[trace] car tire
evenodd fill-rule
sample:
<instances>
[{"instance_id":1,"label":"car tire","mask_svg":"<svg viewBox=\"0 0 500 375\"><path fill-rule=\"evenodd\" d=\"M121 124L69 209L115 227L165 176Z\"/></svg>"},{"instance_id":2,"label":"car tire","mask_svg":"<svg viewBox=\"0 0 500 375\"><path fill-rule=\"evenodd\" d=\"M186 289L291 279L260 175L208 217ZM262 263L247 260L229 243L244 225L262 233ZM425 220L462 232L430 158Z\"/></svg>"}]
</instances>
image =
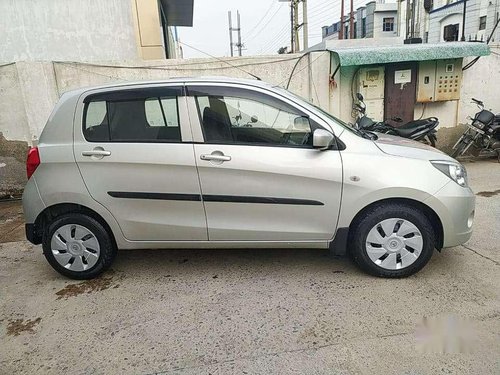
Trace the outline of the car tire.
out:
<instances>
[{"instance_id":1,"label":"car tire","mask_svg":"<svg viewBox=\"0 0 500 375\"><path fill-rule=\"evenodd\" d=\"M435 247L435 236L433 228L430 222L422 211L412 206L398 203L389 203L370 208L354 223L354 227L350 234L350 254L355 263L364 271L374 276L390 278L400 278L409 276L414 274L423 268L431 258Z\"/></svg>"},{"instance_id":2,"label":"car tire","mask_svg":"<svg viewBox=\"0 0 500 375\"><path fill-rule=\"evenodd\" d=\"M116 247L109 233L100 222L85 214L81 213L69 213L58 217L48 225L47 229L44 233L42 245L44 255L49 263L56 271L65 276L74 279L82 280L94 278L109 268L113 261L116 255Z\"/></svg>"}]
</instances>

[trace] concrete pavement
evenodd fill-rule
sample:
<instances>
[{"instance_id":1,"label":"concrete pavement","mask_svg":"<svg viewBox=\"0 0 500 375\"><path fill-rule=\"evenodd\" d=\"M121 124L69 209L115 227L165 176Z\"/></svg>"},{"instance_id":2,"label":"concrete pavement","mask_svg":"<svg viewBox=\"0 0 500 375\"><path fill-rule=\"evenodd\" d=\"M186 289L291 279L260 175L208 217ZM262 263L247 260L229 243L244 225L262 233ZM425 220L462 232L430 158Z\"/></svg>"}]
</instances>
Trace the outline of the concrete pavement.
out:
<instances>
[{"instance_id":1,"label":"concrete pavement","mask_svg":"<svg viewBox=\"0 0 500 375\"><path fill-rule=\"evenodd\" d=\"M474 191L478 194L474 237L465 245L435 253L429 264L418 274L403 280L378 279L363 274L346 259L332 260L323 250L153 250L120 252L111 271L97 280L77 282L63 278L50 268L38 247L23 241L0 243L0 374L27 373L70 374L289 374L496 374L500 373L500 187L500 164L489 160L466 164ZM441 328L441 341L430 343L422 332L424 317Z\"/></svg>"}]
</instances>

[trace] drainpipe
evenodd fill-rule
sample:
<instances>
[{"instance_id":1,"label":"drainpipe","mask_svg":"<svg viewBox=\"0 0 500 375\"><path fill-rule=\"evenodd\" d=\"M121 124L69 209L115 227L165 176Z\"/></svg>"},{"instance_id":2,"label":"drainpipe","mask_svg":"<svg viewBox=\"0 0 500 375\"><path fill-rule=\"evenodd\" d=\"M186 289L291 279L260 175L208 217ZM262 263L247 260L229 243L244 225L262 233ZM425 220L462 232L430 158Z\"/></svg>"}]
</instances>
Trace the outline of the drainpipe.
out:
<instances>
[{"instance_id":1,"label":"drainpipe","mask_svg":"<svg viewBox=\"0 0 500 375\"><path fill-rule=\"evenodd\" d=\"M464 6L463 11L462 30L462 32L461 41L465 41L465 28L466 16L466 12L467 0L464 0L463 2Z\"/></svg>"},{"instance_id":2,"label":"drainpipe","mask_svg":"<svg viewBox=\"0 0 500 375\"><path fill-rule=\"evenodd\" d=\"M400 36L401 18L401 0L397 0L397 13L398 17L397 22L397 34L398 38Z\"/></svg>"}]
</instances>

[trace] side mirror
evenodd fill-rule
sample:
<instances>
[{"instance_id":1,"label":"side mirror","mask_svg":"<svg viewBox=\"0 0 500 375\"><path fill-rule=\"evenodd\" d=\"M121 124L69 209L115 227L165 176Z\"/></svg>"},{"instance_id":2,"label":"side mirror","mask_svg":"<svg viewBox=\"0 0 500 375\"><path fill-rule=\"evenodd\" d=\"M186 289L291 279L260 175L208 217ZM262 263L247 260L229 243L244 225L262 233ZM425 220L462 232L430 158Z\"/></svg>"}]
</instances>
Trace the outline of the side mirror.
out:
<instances>
[{"instance_id":1,"label":"side mirror","mask_svg":"<svg viewBox=\"0 0 500 375\"><path fill-rule=\"evenodd\" d=\"M325 150L327 149L333 144L334 140L334 135L328 131L324 129L316 129L313 133L313 148L315 148L321 150Z\"/></svg>"},{"instance_id":2,"label":"side mirror","mask_svg":"<svg viewBox=\"0 0 500 375\"><path fill-rule=\"evenodd\" d=\"M357 93L356 96L358 100L359 101L363 101L364 99L363 95L361 93Z\"/></svg>"}]
</instances>

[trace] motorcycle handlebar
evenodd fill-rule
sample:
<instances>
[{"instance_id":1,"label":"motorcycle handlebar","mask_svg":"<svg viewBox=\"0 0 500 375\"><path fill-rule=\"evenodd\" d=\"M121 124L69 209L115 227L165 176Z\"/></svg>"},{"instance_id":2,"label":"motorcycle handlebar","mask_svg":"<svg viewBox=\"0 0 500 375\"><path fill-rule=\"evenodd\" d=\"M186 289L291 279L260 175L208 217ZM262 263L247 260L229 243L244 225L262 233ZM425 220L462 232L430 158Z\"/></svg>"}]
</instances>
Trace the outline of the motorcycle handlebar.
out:
<instances>
[{"instance_id":1,"label":"motorcycle handlebar","mask_svg":"<svg viewBox=\"0 0 500 375\"><path fill-rule=\"evenodd\" d=\"M472 102L473 102L478 105L482 106L484 105L483 102L477 99L473 98L471 98Z\"/></svg>"}]
</instances>

